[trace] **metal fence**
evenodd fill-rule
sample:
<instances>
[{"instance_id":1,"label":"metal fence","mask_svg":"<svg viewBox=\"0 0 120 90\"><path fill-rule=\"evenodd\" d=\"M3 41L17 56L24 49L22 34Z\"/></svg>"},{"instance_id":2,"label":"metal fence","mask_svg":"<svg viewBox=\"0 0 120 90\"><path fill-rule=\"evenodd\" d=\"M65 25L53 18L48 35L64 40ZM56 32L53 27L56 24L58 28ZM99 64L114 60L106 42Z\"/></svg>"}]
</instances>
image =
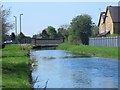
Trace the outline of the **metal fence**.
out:
<instances>
[{"instance_id":1,"label":"metal fence","mask_svg":"<svg viewBox=\"0 0 120 90\"><path fill-rule=\"evenodd\" d=\"M89 46L102 46L115 47L120 47L120 36L115 36L113 37L101 37L93 38L89 38Z\"/></svg>"}]
</instances>

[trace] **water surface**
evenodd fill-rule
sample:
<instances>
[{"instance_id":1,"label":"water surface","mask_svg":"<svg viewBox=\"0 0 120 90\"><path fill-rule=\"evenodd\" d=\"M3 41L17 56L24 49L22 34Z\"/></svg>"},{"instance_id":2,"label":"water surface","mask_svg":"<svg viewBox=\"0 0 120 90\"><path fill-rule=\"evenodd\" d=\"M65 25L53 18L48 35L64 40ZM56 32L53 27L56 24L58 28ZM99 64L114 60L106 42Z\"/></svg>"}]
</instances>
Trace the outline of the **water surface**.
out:
<instances>
[{"instance_id":1,"label":"water surface","mask_svg":"<svg viewBox=\"0 0 120 90\"><path fill-rule=\"evenodd\" d=\"M37 77L37 81L34 85L34 88L43 88L48 80L47 87L48 88L118 88L118 60L111 59L109 58L91 57L84 57L81 55L71 54L70 52L62 50L32 50L31 53L31 57L33 57L36 59L37 63L36 63L37 65L33 71L32 74L33 79L34 81Z\"/></svg>"}]
</instances>

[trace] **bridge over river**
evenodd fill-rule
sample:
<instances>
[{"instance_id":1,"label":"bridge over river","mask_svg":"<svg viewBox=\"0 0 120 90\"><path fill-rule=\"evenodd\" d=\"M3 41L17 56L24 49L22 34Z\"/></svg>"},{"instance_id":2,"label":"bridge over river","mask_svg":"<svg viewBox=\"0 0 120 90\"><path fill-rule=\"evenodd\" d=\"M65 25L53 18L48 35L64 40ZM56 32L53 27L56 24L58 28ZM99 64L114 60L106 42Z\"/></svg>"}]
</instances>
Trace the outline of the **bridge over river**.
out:
<instances>
[{"instance_id":1,"label":"bridge over river","mask_svg":"<svg viewBox=\"0 0 120 90\"><path fill-rule=\"evenodd\" d=\"M60 44L64 42L64 39L46 39L36 38L32 38L31 43L32 47L49 47L58 46Z\"/></svg>"}]
</instances>

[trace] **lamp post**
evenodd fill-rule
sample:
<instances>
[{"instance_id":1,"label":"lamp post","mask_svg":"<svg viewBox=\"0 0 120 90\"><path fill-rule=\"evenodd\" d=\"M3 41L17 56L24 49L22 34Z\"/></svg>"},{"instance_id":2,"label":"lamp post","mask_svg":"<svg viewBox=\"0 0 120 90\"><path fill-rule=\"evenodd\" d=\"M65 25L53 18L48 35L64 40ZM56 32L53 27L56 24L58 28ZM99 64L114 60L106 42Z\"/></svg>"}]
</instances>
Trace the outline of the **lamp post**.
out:
<instances>
[{"instance_id":1,"label":"lamp post","mask_svg":"<svg viewBox=\"0 0 120 90\"><path fill-rule=\"evenodd\" d=\"M20 14L20 34L21 32L21 16L24 14Z\"/></svg>"},{"instance_id":2,"label":"lamp post","mask_svg":"<svg viewBox=\"0 0 120 90\"><path fill-rule=\"evenodd\" d=\"M16 16L12 16L15 18L15 31L17 37L17 17Z\"/></svg>"}]
</instances>

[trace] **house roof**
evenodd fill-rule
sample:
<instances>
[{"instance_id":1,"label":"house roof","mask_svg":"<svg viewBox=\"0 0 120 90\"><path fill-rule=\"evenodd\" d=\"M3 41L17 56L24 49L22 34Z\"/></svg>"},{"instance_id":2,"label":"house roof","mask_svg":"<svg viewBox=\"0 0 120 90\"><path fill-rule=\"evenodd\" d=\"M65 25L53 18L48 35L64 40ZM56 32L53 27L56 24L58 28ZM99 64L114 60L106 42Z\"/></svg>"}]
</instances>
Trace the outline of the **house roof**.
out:
<instances>
[{"instance_id":1,"label":"house roof","mask_svg":"<svg viewBox=\"0 0 120 90\"><path fill-rule=\"evenodd\" d=\"M120 22L120 6L108 6L107 9L106 14L108 10L109 9L111 17L114 23L115 22Z\"/></svg>"},{"instance_id":2,"label":"house roof","mask_svg":"<svg viewBox=\"0 0 120 90\"><path fill-rule=\"evenodd\" d=\"M100 17L98 24L99 27L100 23L100 22L102 15L104 18L104 22L102 23L104 23L107 16L106 15L109 9L111 17L113 22L116 23L114 22L119 23L120 23L120 6L108 6L106 10L106 12L105 12L101 12ZM105 13L104 17L103 15Z\"/></svg>"},{"instance_id":3,"label":"house roof","mask_svg":"<svg viewBox=\"0 0 120 90\"><path fill-rule=\"evenodd\" d=\"M105 17L105 12L101 12L100 15L98 26L100 25L100 21L103 16L103 20Z\"/></svg>"}]
</instances>

